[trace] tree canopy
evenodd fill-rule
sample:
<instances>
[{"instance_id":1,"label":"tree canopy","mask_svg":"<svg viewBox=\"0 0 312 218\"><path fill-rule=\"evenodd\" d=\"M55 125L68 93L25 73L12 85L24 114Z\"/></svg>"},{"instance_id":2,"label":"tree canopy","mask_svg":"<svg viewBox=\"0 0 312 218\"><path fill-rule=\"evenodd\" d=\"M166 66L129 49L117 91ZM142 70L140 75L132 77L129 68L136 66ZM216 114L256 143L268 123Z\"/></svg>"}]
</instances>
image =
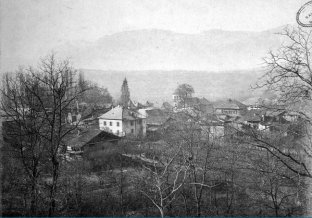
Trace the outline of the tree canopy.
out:
<instances>
[{"instance_id":1,"label":"tree canopy","mask_svg":"<svg viewBox=\"0 0 312 218\"><path fill-rule=\"evenodd\" d=\"M89 83L87 86L88 88L84 95L82 99L83 102L90 104L99 105L99 104L112 103L112 97L107 88L104 88L97 85L98 84Z\"/></svg>"},{"instance_id":2,"label":"tree canopy","mask_svg":"<svg viewBox=\"0 0 312 218\"><path fill-rule=\"evenodd\" d=\"M194 89L191 85L187 84L182 84L180 85L176 88L175 93L176 94L181 97L192 97L192 94L194 94Z\"/></svg>"}]
</instances>

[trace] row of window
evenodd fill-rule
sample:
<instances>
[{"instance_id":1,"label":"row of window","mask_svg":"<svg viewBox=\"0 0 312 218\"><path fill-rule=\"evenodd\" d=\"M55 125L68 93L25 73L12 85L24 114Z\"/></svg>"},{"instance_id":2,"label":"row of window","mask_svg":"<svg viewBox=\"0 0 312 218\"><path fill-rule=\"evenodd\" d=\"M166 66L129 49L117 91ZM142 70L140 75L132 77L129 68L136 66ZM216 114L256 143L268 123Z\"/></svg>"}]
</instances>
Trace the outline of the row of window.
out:
<instances>
[{"instance_id":1,"label":"row of window","mask_svg":"<svg viewBox=\"0 0 312 218\"><path fill-rule=\"evenodd\" d=\"M109 123L109 126L113 126L113 122L111 121L109 122L104 121L103 125L104 123L104 126L108 126L108 122ZM130 125L133 126L134 125L134 121L130 121ZM116 122L117 127L121 126L120 125L120 122ZM138 123L141 124L141 120L138 120Z\"/></svg>"},{"instance_id":2,"label":"row of window","mask_svg":"<svg viewBox=\"0 0 312 218\"><path fill-rule=\"evenodd\" d=\"M113 122L111 120L109 123L109 126L113 126ZM120 122L116 122L117 127L121 126L120 125ZM103 125L104 123L104 127L105 125L106 127L108 122L104 121Z\"/></svg>"}]
</instances>

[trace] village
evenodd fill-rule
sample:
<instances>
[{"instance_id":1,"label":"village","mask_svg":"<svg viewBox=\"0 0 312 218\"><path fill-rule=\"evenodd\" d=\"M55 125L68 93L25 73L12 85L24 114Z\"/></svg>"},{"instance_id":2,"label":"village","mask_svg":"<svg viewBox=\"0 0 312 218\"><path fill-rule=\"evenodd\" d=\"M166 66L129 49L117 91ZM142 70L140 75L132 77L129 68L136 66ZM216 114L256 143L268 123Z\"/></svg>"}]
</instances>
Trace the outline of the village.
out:
<instances>
[{"instance_id":1,"label":"village","mask_svg":"<svg viewBox=\"0 0 312 218\"><path fill-rule=\"evenodd\" d=\"M258 162L275 167L286 176L289 172L283 167L265 158L271 152L284 152L288 155L301 155L305 151L301 148L292 146L304 137L302 127L303 117L294 108L278 104L274 98L252 98L242 102L229 98L212 102L204 97L196 96L195 87L185 83L179 85L172 92L171 101L165 101L159 108L149 101L142 103L133 101L130 96L131 85L125 77L121 86L120 98L114 101L107 90L91 83L80 73L74 86L67 84L68 92L61 97L63 109L59 112L57 107L50 104L50 98L43 90L51 91L43 84L42 90L29 91L34 84L22 81L18 93L9 88L15 81L13 77L6 77L7 87L3 93L3 106L1 128L4 144L2 148L7 165L18 157L27 169L34 172L38 189L45 190L44 186L49 187L59 176L57 188L64 191L66 196L81 203L73 204L69 202L60 204L68 205L68 209L59 209L65 213L82 214L82 211L94 208L88 204L95 201L97 206L102 201L106 202L97 213L109 215L113 213L121 214L146 215L158 213L153 207L158 208L160 214L177 214L176 210L171 212L166 206L159 206L156 200L172 202L169 196L184 196L184 191L196 184L196 194L200 189L211 197L199 199L202 203L207 202L206 212L197 205L197 214L209 214L224 213L226 206L232 215L242 213L229 204L236 196L243 195L256 205L249 210L247 201L243 214L253 214L252 210L259 210L259 197L253 197L257 192L266 201L275 194L279 195L278 201L286 207L293 207L293 213L300 211L306 201L301 197L304 190L300 184L306 181L299 178L290 181L264 186L271 175L262 174L262 170L253 172L246 166L257 166ZM143 206L144 198L139 197L137 203L132 205L130 200L137 197L139 192L153 200ZM18 202L26 201L27 195L17 198L9 204L15 211L20 207ZM55 174L50 175L46 156L58 160L54 163ZM57 141L50 137L54 125L58 127ZM70 98L66 96L74 91L84 90L80 95ZM186 214L180 206L175 205L179 215ZM287 210L276 208L275 214L285 214ZM276 192L268 194L267 190L273 187L277 188ZM64 81L75 80L65 74ZM26 95L36 97L40 101L34 101ZM116 207L123 207L123 212L117 212ZM19 172L20 168L17 164L14 171ZM203 190L205 186L217 188ZM77 207L85 208L77 213ZM274 213L269 210L262 213L269 214ZM107 205L116 209L107 210ZM19 98L26 103L13 100ZM46 203L35 202L36 206ZM61 122L55 122L54 115ZM296 194L287 195L290 190ZM80 194L74 198L71 193ZM189 215L196 212L190 209ZM283 203L283 199L287 197L288 201ZM244 184L243 189L237 184ZM237 204L242 202L237 198ZM142 208L147 208L143 213ZM204 178L199 182L200 177Z\"/></svg>"},{"instance_id":2,"label":"village","mask_svg":"<svg viewBox=\"0 0 312 218\"><path fill-rule=\"evenodd\" d=\"M198 123L201 134L209 133L211 137L220 138L226 138L232 136L234 127L237 132L247 127L264 132L278 131L277 125L284 125L296 122L300 119L299 113L287 110L287 108L272 104L268 105L260 98L251 102L247 100L245 104L234 99L221 100L217 102L211 102L203 97L193 97L194 88L187 84L182 84L176 89L172 95L172 102L164 102L161 107L154 107L152 102L141 103L132 101L128 95L125 99L120 100L118 104L105 104L100 107L92 108L84 102L77 103L75 107L70 109L66 122L71 125L78 125L77 133L74 133L68 141L66 145L67 156L70 157L83 154L84 149L100 146L104 143L116 143L123 138L155 140L160 140L161 131L170 125L170 121L176 119L186 114L192 117L198 117L196 122ZM129 93L127 80L125 78L122 90L126 89L126 93Z\"/></svg>"}]
</instances>

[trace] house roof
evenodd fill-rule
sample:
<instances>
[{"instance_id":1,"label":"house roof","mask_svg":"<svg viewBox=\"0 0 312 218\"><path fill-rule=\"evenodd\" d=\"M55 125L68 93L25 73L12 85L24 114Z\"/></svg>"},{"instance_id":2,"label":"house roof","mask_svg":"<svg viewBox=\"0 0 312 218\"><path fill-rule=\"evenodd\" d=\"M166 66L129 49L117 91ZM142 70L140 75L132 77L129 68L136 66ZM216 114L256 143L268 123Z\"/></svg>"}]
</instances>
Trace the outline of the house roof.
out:
<instances>
[{"instance_id":1,"label":"house roof","mask_svg":"<svg viewBox=\"0 0 312 218\"><path fill-rule=\"evenodd\" d=\"M143 115L136 111L121 107L122 106L118 106L114 108L113 108L109 111L106 113L105 113L98 117L100 119L117 120L124 120L122 119L131 120L143 119L145 118Z\"/></svg>"},{"instance_id":2,"label":"house roof","mask_svg":"<svg viewBox=\"0 0 312 218\"><path fill-rule=\"evenodd\" d=\"M120 106L119 106L112 108L112 109L98 117L101 119L107 119L118 120L122 120L123 116L123 108Z\"/></svg>"},{"instance_id":3,"label":"house roof","mask_svg":"<svg viewBox=\"0 0 312 218\"><path fill-rule=\"evenodd\" d=\"M131 120L144 119L145 117L141 114L138 112L137 111L124 108L123 107L122 114L122 119Z\"/></svg>"},{"instance_id":4,"label":"house roof","mask_svg":"<svg viewBox=\"0 0 312 218\"><path fill-rule=\"evenodd\" d=\"M242 103L236 100L229 99L225 101L222 101L215 103L215 108L226 109L237 109L235 110L245 109L246 107L247 106Z\"/></svg>"},{"instance_id":5,"label":"house roof","mask_svg":"<svg viewBox=\"0 0 312 218\"><path fill-rule=\"evenodd\" d=\"M111 109L105 108L89 108L85 110L84 110L82 114L82 118L83 120L93 118L91 117L96 118L101 115L109 111Z\"/></svg>"},{"instance_id":6,"label":"house roof","mask_svg":"<svg viewBox=\"0 0 312 218\"><path fill-rule=\"evenodd\" d=\"M282 109L278 109L274 110L275 109L268 109L270 110L265 110L264 113L265 116L276 117L286 113L286 111Z\"/></svg>"},{"instance_id":7,"label":"house roof","mask_svg":"<svg viewBox=\"0 0 312 218\"><path fill-rule=\"evenodd\" d=\"M210 103L206 98L190 97L186 97L188 98L184 98L184 103L188 105L189 106L207 105L212 105L211 101Z\"/></svg>"},{"instance_id":8,"label":"house roof","mask_svg":"<svg viewBox=\"0 0 312 218\"><path fill-rule=\"evenodd\" d=\"M78 134L73 134L69 135L66 139L66 145L72 147L80 147L80 148L90 143L103 142L114 141L119 139L121 138L111 133L97 129L83 129L85 130L80 130L79 136ZM96 141L95 138L99 136L99 137Z\"/></svg>"}]
</instances>

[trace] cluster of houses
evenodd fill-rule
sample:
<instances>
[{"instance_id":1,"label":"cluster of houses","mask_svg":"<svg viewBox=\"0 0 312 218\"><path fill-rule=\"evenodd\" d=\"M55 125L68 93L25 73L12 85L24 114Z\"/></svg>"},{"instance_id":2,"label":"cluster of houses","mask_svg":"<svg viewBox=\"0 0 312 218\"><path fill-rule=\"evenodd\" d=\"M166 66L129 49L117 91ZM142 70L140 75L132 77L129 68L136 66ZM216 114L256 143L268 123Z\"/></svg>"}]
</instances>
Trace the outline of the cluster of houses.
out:
<instances>
[{"instance_id":1,"label":"cluster of houses","mask_svg":"<svg viewBox=\"0 0 312 218\"><path fill-rule=\"evenodd\" d=\"M115 142L124 137L137 138L147 137L151 138L156 137L159 133L171 120L176 118L182 112L186 112L191 115L199 117L201 128L207 130L214 137L221 137L227 135L227 127L235 124L238 128L247 127L264 131L272 131L275 124L287 123L292 122L298 119L299 115L295 113L290 113L285 110L280 108L268 109L264 109L254 104L248 105L233 99L229 99L212 103L205 98L201 98L189 96L183 100L181 104L182 99L174 93L172 99L172 103L164 102L162 106L157 108L148 102L145 104L136 103L130 100L127 107L116 105L105 105L99 108L89 108L82 113L76 110L70 113L68 121L75 125L79 120L79 125L78 129L81 129L78 134L71 137L74 139L68 140L67 149L69 153L76 153L82 152L84 148L91 145ZM80 119L69 119L73 116Z\"/></svg>"},{"instance_id":2,"label":"cluster of houses","mask_svg":"<svg viewBox=\"0 0 312 218\"><path fill-rule=\"evenodd\" d=\"M156 138L160 135L160 131L174 119L186 112L190 115L198 118L200 129L206 130L214 137L221 137L227 135L227 126L235 124L238 128L247 127L264 131L273 131L272 127L277 123L284 123L296 121L300 115L294 113L290 113L283 109L265 109L261 108L255 104L247 105L233 99L229 99L222 101L212 103L205 98L194 97L190 95L183 99L174 93L172 99L172 103L164 102L161 107L155 107L149 101L144 104L136 103L130 100L127 107L123 106L110 104L89 106L83 103L79 103L68 111L65 122L71 125L78 125L77 130L66 137L64 141L64 146L68 157L81 154L87 149L104 147L108 144L115 144L124 137L131 138Z\"/></svg>"}]
</instances>

